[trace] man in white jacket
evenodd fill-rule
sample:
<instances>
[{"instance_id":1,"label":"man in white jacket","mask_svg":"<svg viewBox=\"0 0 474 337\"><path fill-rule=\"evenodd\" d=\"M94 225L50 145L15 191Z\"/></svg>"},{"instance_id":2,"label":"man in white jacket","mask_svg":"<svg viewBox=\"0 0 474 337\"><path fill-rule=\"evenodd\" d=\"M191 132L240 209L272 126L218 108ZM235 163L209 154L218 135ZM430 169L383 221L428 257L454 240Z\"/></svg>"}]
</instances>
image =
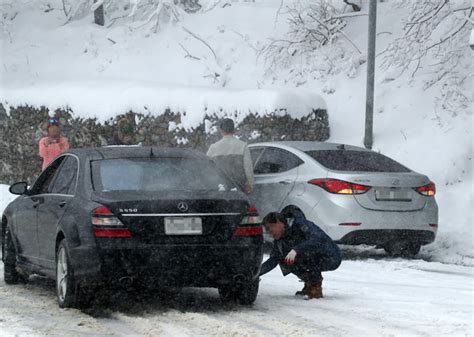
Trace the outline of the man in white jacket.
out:
<instances>
[{"instance_id":1,"label":"man in white jacket","mask_svg":"<svg viewBox=\"0 0 474 337\"><path fill-rule=\"evenodd\" d=\"M234 136L235 129L233 119L226 118L220 122L219 126L222 137L222 139L211 145L207 153L207 155L213 159L218 167L241 189L247 194L252 193L254 180L253 173L253 165L248 147L246 143L238 139Z\"/></svg>"}]
</instances>

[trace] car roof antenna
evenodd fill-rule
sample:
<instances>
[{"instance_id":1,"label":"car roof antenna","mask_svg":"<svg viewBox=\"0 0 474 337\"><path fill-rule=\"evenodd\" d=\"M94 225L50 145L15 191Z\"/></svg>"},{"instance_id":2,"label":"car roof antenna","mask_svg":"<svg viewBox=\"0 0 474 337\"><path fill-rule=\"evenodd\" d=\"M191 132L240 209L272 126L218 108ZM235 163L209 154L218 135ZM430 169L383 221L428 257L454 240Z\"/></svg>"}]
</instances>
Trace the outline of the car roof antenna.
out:
<instances>
[{"instance_id":1,"label":"car roof antenna","mask_svg":"<svg viewBox=\"0 0 474 337\"><path fill-rule=\"evenodd\" d=\"M154 156L153 149L154 148L150 147L150 158Z\"/></svg>"},{"instance_id":2,"label":"car roof antenna","mask_svg":"<svg viewBox=\"0 0 474 337\"><path fill-rule=\"evenodd\" d=\"M340 150L345 150L345 148L344 144L341 144L337 146L337 149Z\"/></svg>"}]
</instances>

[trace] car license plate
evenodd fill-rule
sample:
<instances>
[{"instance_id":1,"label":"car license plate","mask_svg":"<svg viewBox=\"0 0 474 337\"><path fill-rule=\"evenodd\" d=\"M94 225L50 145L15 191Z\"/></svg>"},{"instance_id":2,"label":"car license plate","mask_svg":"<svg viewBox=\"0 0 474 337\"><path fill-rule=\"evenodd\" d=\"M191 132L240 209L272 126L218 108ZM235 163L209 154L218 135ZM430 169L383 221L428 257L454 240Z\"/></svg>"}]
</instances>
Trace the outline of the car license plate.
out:
<instances>
[{"instance_id":1,"label":"car license plate","mask_svg":"<svg viewBox=\"0 0 474 337\"><path fill-rule=\"evenodd\" d=\"M202 226L202 219L198 217L167 217L163 220L165 221L165 235L199 235L203 233Z\"/></svg>"},{"instance_id":2,"label":"car license plate","mask_svg":"<svg viewBox=\"0 0 474 337\"><path fill-rule=\"evenodd\" d=\"M393 188L378 188L380 189L376 189L376 200L381 201L411 201L411 191L407 189Z\"/></svg>"}]
</instances>

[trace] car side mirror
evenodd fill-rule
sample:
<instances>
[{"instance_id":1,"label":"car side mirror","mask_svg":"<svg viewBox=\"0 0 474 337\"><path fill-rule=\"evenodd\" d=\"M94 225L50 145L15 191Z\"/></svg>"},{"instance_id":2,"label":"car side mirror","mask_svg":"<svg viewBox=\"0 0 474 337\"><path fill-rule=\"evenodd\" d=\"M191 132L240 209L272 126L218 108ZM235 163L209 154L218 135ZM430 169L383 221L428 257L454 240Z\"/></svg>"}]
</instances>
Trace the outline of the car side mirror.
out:
<instances>
[{"instance_id":1,"label":"car side mirror","mask_svg":"<svg viewBox=\"0 0 474 337\"><path fill-rule=\"evenodd\" d=\"M22 195L26 193L28 190L28 186L27 182L17 182L10 186L9 191L12 194L18 195Z\"/></svg>"}]
</instances>

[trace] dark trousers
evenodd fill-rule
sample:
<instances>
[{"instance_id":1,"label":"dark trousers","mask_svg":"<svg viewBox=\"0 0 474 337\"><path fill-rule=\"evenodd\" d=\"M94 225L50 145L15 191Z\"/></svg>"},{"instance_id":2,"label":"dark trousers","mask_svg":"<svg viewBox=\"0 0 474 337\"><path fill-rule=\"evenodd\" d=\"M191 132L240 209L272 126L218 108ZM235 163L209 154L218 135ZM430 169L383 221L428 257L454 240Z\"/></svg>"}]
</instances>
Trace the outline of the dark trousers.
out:
<instances>
[{"instance_id":1,"label":"dark trousers","mask_svg":"<svg viewBox=\"0 0 474 337\"><path fill-rule=\"evenodd\" d=\"M289 271L304 281L313 283L322 281L323 277L322 278L321 272L332 271L336 269L340 266L341 262L340 256L330 256L324 255L310 254L308 255L297 256L296 260L294 265L289 266Z\"/></svg>"}]
</instances>

